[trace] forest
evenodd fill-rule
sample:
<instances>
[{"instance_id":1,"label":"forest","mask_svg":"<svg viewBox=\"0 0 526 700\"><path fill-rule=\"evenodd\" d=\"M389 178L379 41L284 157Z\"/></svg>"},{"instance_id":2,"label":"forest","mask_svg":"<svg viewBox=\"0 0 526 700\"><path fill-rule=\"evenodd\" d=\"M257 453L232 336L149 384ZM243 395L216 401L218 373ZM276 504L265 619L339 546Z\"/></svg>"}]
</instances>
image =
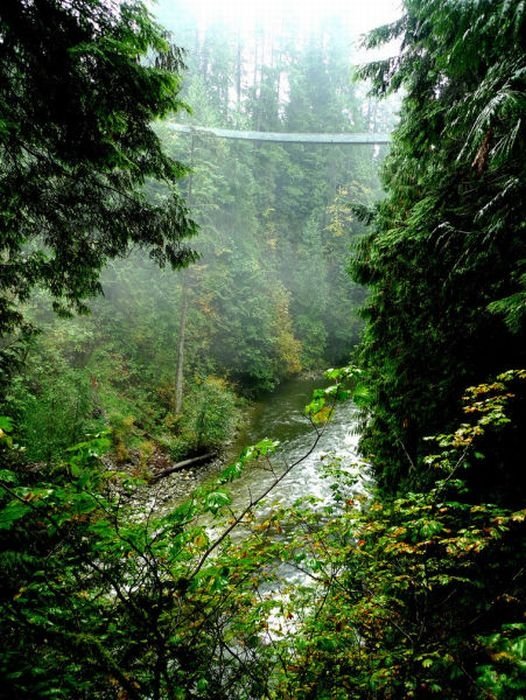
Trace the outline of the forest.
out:
<instances>
[{"instance_id":1,"label":"forest","mask_svg":"<svg viewBox=\"0 0 526 700\"><path fill-rule=\"evenodd\" d=\"M520 0L403 0L398 16L358 37L362 26L351 2L342 16L331 2L310 22L307 3L270 3L280 14L227 14L184 0L114 0L2 0L0 12L0 699L314 700L431 698L517 700L526 697L526 496L521 437L526 426L526 4Z\"/></svg>"}]
</instances>

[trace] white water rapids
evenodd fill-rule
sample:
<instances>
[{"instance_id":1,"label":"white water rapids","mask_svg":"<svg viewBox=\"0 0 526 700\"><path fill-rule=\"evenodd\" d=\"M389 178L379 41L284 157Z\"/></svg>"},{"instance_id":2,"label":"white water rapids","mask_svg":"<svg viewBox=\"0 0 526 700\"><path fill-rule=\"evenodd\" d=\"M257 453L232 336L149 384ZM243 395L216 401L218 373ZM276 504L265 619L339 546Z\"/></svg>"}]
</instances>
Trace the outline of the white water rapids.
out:
<instances>
[{"instance_id":1,"label":"white water rapids","mask_svg":"<svg viewBox=\"0 0 526 700\"><path fill-rule=\"evenodd\" d=\"M267 509L276 504L283 506L292 505L299 497L314 496L323 502L331 497L330 480L324 477L323 463L331 459L337 459L342 470L356 474L356 491L365 492L370 478L367 466L358 456L357 445L359 438L357 426L357 411L351 402L337 405L329 423L318 428L321 434L318 440L316 430L303 413L303 409L310 399L312 390L320 386L320 380L295 379L290 382L259 405L251 426L242 438L246 445L266 437L280 441L280 447L270 459L273 468L257 466L247 468L243 475L228 487L233 499L233 509L237 510L256 498L268 488L276 478L291 465L297 463L269 494L262 508Z\"/></svg>"},{"instance_id":2,"label":"white water rapids","mask_svg":"<svg viewBox=\"0 0 526 700\"><path fill-rule=\"evenodd\" d=\"M270 464L247 466L242 476L227 486L232 499L231 511L235 516L240 514L276 481L278 482L265 499L254 506L253 513L257 521L264 521L274 509L293 505L299 499L313 495L320 507L330 502L332 495L331 484L333 479L326 477L325 464L337 462L339 469L352 476L353 485L349 497L368 494L371 478L367 464L358 456L357 445L359 438L357 427L357 409L349 402L336 406L330 421L324 426L318 428L319 435L304 414L303 409L310 399L313 389L320 387L320 380L297 379L292 381L257 406L251 426L242 438L245 444L255 443L266 437L280 440L280 447L270 458ZM299 621L282 613L295 596L294 589L309 583L308 575L292 564L282 563L275 568L275 583L268 582L259 587L262 598L276 600L276 609L269 619L265 636L268 643L293 634ZM231 532L231 538L238 541L247 535L241 524ZM214 524L208 529L211 539L219 535L222 527ZM278 478L294 464L282 480ZM287 532L279 536L287 538Z\"/></svg>"}]
</instances>

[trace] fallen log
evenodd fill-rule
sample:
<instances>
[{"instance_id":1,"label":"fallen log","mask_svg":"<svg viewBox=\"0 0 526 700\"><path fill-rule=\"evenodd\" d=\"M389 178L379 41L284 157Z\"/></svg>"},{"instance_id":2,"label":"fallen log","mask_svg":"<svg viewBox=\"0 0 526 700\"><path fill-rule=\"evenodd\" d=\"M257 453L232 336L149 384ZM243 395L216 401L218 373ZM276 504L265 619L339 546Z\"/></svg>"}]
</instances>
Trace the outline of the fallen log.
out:
<instances>
[{"instance_id":1,"label":"fallen log","mask_svg":"<svg viewBox=\"0 0 526 700\"><path fill-rule=\"evenodd\" d=\"M211 452L192 458L181 461L153 475L150 480L152 482L156 482L165 477L177 471L179 471L194 464L200 463L209 459L212 459L215 455L214 453Z\"/></svg>"}]
</instances>

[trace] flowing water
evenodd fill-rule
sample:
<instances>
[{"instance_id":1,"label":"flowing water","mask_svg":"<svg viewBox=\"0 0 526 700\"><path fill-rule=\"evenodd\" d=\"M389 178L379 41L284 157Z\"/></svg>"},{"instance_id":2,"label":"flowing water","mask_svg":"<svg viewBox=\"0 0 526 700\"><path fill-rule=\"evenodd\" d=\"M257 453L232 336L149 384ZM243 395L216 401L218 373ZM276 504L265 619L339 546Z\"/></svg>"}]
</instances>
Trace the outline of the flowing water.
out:
<instances>
[{"instance_id":1,"label":"flowing water","mask_svg":"<svg viewBox=\"0 0 526 700\"><path fill-rule=\"evenodd\" d=\"M366 490L368 478L367 466L357 457L358 430L356 408L349 402L337 406L329 423L321 429L322 436L318 438L316 430L304 414L304 407L310 401L313 390L324 386L324 379L318 378L298 378L291 380L255 406L248 427L233 446L231 457L235 457L244 446L256 443L264 438L280 441L280 449L271 457L272 468L257 466L247 469L240 479L234 481L230 488L234 504L239 508L256 498L268 488L272 482L290 466L296 464L272 491L267 500L267 507L277 502L283 505L291 504L298 498L311 495L323 499L328 498L330 492L328 480L323 477L323 464L330 454L338 459L342 468L356 472L358 478L357 490Z\"/></svg>"},{"instance_id":2,"label":"flowing water","mask_svg":"<svg viewBox=\"0 0 526 700\"><path fill-rule=\"evenodd\" d=\"M350 401L337 406L329 423L321 429L321 437L304 413L304 407L311 399L313 390L324 386L324 380L318 377L313 379L297 378L288 382L255 406L249 424L232 449L231 457L233 461L244 446L254 444L265 438L280 441L280 447L271 458L271 468L258 465L248 466L242 476L229 485L233 512L239 514L285 472L284 476L261 503L257 503L254 512L257 519L263 520L273 507L290 505L300 498L314 495L322 505L331 498L331 479L324 478L324 465L337 459L339 468L354 475L354 485L349 496L368 492L370 479L368 467L357 455L358 430L357 410ZM295 590L309 583L309 576L290 562L276 563L275 577L267 580L258 590L263 599L275 601L276 608L268 619L263 638L266 643L271 643L277 639L293 635L298 625L297 617L283 615L283 605L295 597ZM247 536L242 525L230 534L236 540ZM283 531L279 538L287 538L289 534Z\"/></svg>"},{"instance_id":3,"label":"flowing water","mask_svg":"<svg viewBox=\"0 0 526 700\"><path fill-rule=\"evenodd\" d=\"M303 496L314 496L323 500L330 497L330 482L323 478L324 466L331 455L339 460L340 466L356 475L356 491L367 491L369 472L367 465L357 457L358 427L357 411L350 401L337 406L329 423L321 428L321 438L304 413L305 406L311 400L313 390L325 387L323 377L308 378L299 377L290 380L251 407L244 429L230 447L225 459L204 469L192 469L179 472L149 488L138 508L143 512L154 510L167 512L177 503L188 496L200 484L213 482L226 465L235 462L244 448L266 438L280 442L280 447L271 458L272 470L264 465L252 463L247 465L242 475L227 487L233 500L232 507L237 514L267 490L272 483L291 466L295 465L272 490L264 504L258 504L257 511L261 517L275 503L285 507Z\"/></svg>"}]
</instances>

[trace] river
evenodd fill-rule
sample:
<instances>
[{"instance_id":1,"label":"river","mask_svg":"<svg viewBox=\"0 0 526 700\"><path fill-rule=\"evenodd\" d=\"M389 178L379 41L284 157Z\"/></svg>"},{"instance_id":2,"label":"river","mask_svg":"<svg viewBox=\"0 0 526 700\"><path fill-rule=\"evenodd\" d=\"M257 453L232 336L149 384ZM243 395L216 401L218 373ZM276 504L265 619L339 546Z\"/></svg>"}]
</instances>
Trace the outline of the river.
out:
<instances>
[{"instance_id":1,"label":"river","mask_svg":"<svg viewBox=\"0 0 526 700\"><path fill-rule=\"evenodd\" d=\"M339 404L334 411L330 422L322 428L322 435L318 438L316 431L304 413L304 407L310 400L315 389L323 388L326 383L322 376L313 378L299 377L291 379L250 407L244 428L230 446L225 458L204 468L194 468L175 473L142 491L137 497L137 509L143 512L167 512L178 502L185 498L200 484L213 483L226 464L235 462L244 448L266 438L279 441L280 447L271 460L274 472L255 464L248 464L241 476L227 486L232 498L232 507L235 512L241 512L250 501L256 499L293 464L297 463L275 487L264 504L259 504L257 509L262 516L275 503L285 507L303 496L314 496L324 500L330 497L330 482L323 478L323 465L331 454L340 461L340 467L356 475L356 491L367 492L370 474L367 465L357 456L358 428L357 410L351 402Z\"/></svg>"},{"instance_id":2,"label":"river","mask_svg":"<svg viewBox=\"0 0 526 700\"><path fill-rule=\"evenodd\" d=\"M266 491L271 483L291 465L297 463L272 491L267 500L267 508L278 501L280 505L290 504L300 497L312 495L324 500L330 496L330 484L323 474L323 464L331 454L338 459L342 469L355 472L357 477L356 490L366 491L369 478L367 467L357 454L358 430L357 410L350 401L337 406L329 423L321 429L322 435L317 441L317 433L304 413L304 407L310 401L313 390L324 386L325 379L299 377L289 381L254 406L248 425L232 447L230 456L234 459L244 446L256 443L264 438L280 441L280 448L271 459L274 473L268 468L248 467L241 477L232 483L229 489L236 510Z\"/></svg>"},{"instance_id":3,"label":"river","mask_svg":"<svg viewBox=\"0 0 526 700\"><path fill-rule=\"evenodd\" d=\"M271 458L272 470L257 463L249 463L240 477L225 487L231 496L230 513L240 517L246 510L249 503L257 502L253 514L257 520L264 520L269 511L276 507L286 507L302 497L315 496L323 506L331 497L331 480L324 478L324 465L337 459L339 468L354 476L350 497L358 493L367 494L370 489L370 477L368 465L357 455L358 431L357 409L350 401L336 406L330 421L317 432L304 413L304 407L311 400L313 390L323 388L326 383L322 377L311 378L297 377L285 383L274 392L252 405L244 428L230 447L225 462L234 463L244 448L265 438L279 441L280 447ZM307 583L305 574L286 562L276 564L275 579L268 579L259 589L261 596L277 601L278 606L293 595L294 587ZM149 502L143 505L143 513L158 509L160 503L165 511L170 509L176 500L167 485L168 480L178 481L188 479L187 475L176 473L156 485L155 490L149 494ZM208 515L200 521L205 523L212 541L227 530L231 539L239 541L248 535L242 523L233 529L226 525L223 518ZM292 634L297 621L284 618L278 611L271 615L265 636L270 643L275 635ZM191 481L186 483L188 487L195 487L199 482L211 485L216 481L221 465L216 464L204 472L193 470ZM277 482L264 501L259 502L259 497ZM282 532L281 538L289 536L286 532ZM283 593L283 584L288 589Z\"/></svg>"},{"instance_id":4,"label":"river","mask_svg":"<svg viewBox=\"0 0 526 700\"><path fill-rule=\"evenodd\" d=\"M274 482L278 482L263 501L256 504L253 515L262 522L275 507L286 507L302 497L314 496L320 505L327 504L332 495L331 486L332 480L324 477L324 465L337 462L338 468L353 475L352 486L346 494L350 497L368 492L370 488L369 466L357 455L358 431L357 409L350 401L337 405L330 421L321 429L321 437L304 413L304 407L311 399L313 390L324 387L324 378L311 379L300 377L289 381L254 406L246 428L232 447L230 456L234 460L244 446L256 443L265 438L280 441L280 447L271 459L272 470L256 465L248 466L241 476L227 486L232 499L231 510L238 516L244 512L248 504L255 502ZM277 562L272 576L259 586L258 591L263 600L273 600L276 606L269 616L261 639L270 644L278 639L295 633L299 619L285 614L283 605L295 597L294 591L310 583L308 574L290 562ZM242 524L230 533L233 540L243 539L247 533ZM222 528L212 526L209 533L219 535ZM290 535L281 529L280 540ZM317 507L313 502L309 507Z\"/></svg>"}]
</instances>

